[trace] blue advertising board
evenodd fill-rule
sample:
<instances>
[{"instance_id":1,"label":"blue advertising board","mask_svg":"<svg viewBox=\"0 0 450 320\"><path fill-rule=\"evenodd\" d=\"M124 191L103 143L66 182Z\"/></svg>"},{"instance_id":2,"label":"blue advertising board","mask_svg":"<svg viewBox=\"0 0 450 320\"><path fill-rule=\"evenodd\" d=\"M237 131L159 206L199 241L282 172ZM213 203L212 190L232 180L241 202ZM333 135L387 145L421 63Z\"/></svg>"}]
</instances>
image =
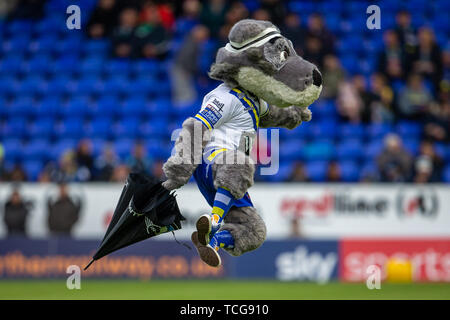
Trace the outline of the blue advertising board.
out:
<instances>
[{"instance_id":1,"label":"blue advertising board","mask_svg":"<svg viewBox=\"0 0 450 320\"><path fill-rule=\"evenodd\" d=\"M338 256L338 246L337 241L306 241L301 240L283 241L267 241L258 249L238 257L231 257L226 252L221 252L223 267L219 268L213 268L206 265L200 260L194 247L190 250L174 241L166 241L149 239L120 250L97 261L86 271L82 272L83 277L102 278L137 278L141 279L162 278L221 278L225 277L242 278L265 278L292 281L305 281L324 282L337 278ZM74 240L67 238L55 238L44 240L39 240L19 238L9 238L0 241L0 278L38 278L67 277L67 268L73 265L78 266L82 269L89 261L101 241L95 240Z\"/></svg>"},{"instance_id":2,"label":"blue advertising board","mask_svg":"<svg viewBox=\"0 0 450 320\"><path fill-rule=\"evenodd\" d=\"M248 253L236 259L233 271L233 275L244 278L274 278L279 280L292 281L302 281L325 282L338 278L338 241L321 241L293 240L291 241L266 241L259 249Z\"/></svg>"}]
</instances>

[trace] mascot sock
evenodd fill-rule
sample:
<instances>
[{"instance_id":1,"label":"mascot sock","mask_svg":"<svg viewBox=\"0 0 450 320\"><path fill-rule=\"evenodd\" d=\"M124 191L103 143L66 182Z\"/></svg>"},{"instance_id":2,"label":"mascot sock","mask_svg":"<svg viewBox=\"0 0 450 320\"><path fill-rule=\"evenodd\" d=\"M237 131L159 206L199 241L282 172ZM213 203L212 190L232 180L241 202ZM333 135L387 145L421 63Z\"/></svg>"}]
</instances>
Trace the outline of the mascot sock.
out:
<instances>
[{"instance_id":1,"label":"mascot sock","mask_svg":"<svg viewBox=\"0 0 450 320\"><path fill-rule=\"evenodd\" d=\"M216 193L213 205L212 214L212 225L211 236L219 229L223 220L225 216L229 210L233 205L235 200L229 191L223 188L219 187Z\"/></svg>"},{"instance_id":2,"label":"mascot sock","mask_svg":"<svg viewBox=\"0 0 450 320\"><path fill-rule=\"evenodd\" d=\"M209 245L217 250L220 248L227 248L231 249L234 248L234 239L230 232L227 230L222 230L222 231L215 233L210 242Z\"/></svg>"}]
</instances>

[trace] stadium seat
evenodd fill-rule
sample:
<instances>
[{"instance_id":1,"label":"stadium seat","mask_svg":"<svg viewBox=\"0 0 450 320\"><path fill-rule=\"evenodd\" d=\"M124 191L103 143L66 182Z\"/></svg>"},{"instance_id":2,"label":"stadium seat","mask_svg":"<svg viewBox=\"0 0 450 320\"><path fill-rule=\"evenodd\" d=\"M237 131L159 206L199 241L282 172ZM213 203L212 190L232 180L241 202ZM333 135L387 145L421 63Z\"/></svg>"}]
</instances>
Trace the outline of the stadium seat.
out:
<instances>
[{"instance_id":1,"label":"stadium seat","mask_svg":"<svg viewBox=\"0 0 450 320\"><path fill-rule=\"evenodd\" d=\"M359 139L354 139L350 138L343 141L336 146L336 151L337 159L342 160L347 160L358 161L364 156L362 144Z\"/></svg>"},{"instance_id":2,"label":"stadium seat","mask_svg":"<svg viewBox=\"0 0 450 320\"><path fill-rule=\"evenodd\" d=\"M321 182L325 181L326 177L328 163L325 161L311 161L306 164L306 171L309 178L314 182Z\"/></svg>"}]
</instances>

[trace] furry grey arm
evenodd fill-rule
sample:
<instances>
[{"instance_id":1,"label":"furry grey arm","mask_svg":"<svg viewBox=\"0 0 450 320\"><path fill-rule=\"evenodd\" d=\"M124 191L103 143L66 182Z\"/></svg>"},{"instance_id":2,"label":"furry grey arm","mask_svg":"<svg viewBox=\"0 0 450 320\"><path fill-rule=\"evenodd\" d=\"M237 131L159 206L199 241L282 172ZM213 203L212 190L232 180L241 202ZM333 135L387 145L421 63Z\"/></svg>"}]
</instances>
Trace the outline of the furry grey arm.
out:
<instances>
[{"instance_id":1,"label":"furry grey arm","mask_svg":"<svg viewBox=\"0 0 450 320\"><path fill-rule=\"evenodd\" d=\"M304 108L293 106L286 108L281 108L271 105L270 104L268 113L260 119L260 127L264 128L273 127L284 127L289 129L293 129L300 125L303 121L307 122L311 120L312 116L311 112L308 108Z\"/></svg>"},{"instance_id":2,"label":"furry grey arm","mask_svg":"<svg viewBox=\"0 0 450 320\"><path fill-rule=\"evenodd\" d=\"M190 117L183 122L182 128L180 134L175 143L175 154L170 157L163 165L163 170L167 178L162 184L166 189L171 190L179 188L188 182L193 173L197 167L202 161L203 150L210 139L210 131L199 121L194 118Z\"/></svg>"}]
</instances>

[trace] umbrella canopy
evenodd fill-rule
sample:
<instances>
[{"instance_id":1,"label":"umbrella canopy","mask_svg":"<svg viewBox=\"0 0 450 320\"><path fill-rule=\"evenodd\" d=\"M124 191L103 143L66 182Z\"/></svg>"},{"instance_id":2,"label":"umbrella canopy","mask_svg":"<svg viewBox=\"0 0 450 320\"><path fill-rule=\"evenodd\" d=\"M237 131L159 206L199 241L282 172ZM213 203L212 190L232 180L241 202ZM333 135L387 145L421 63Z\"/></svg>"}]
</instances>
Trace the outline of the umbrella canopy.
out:
<instances>
[{"instance_id":1,"label":"umbrella canopy","mask_svg":"<svg viewBox=\"0 0 450 320\"><path fill-rule=\"evenodd\" d=\"M131 173L128 177L108 228L99 248L91 261L85 268L85 271L94 261L103 257L108 254L137 242L144 240L157 235L176 230L181 229L181 221L185 219L181 214L175 198L175 195L163 187L159 181L143 173Z\"/></svg>"}]
</instances>

